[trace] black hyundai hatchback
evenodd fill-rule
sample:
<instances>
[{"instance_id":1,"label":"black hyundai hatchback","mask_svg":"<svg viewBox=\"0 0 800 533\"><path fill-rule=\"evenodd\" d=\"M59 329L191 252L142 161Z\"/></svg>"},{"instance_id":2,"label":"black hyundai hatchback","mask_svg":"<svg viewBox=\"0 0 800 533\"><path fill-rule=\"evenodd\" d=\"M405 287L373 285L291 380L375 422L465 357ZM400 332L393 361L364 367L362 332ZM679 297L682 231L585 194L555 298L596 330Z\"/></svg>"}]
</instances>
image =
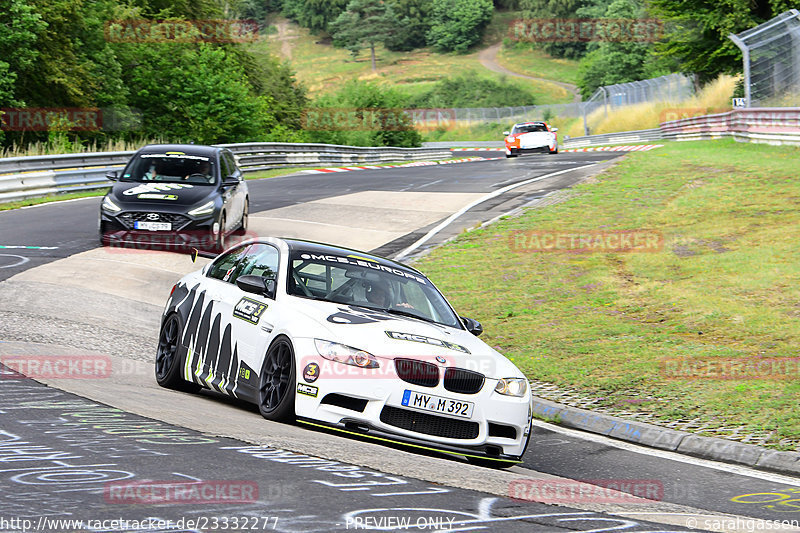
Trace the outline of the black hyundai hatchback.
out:
<instances>
[{"instance_id":1,"label":"black hyundai hatchback","mask_svg":"<svg viewBox=\"0 0 800 533\"><path fill-rule=\"evenodd\" d=\"M101 244L142 247L197 247L219 250L225 249L225 238L232 232L244 233L247 229L249 209L248 188L231 150L222 147L195 145L148 145L136 152L119 176L114 172L106 175L115 183L101 203L99 227Z\"/></svg>"}]
</instances>

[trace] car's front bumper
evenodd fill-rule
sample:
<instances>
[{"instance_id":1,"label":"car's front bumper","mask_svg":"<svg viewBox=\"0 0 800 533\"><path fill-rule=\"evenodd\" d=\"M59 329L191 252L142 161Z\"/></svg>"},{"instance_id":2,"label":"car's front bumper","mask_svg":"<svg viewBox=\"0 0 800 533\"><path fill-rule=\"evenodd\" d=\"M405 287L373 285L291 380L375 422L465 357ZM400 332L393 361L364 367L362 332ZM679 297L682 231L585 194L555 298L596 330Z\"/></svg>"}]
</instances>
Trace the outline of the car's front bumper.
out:
<instances>
[{"instance_id":1,"label":"car's front bumper","mask_svg":"<svg viewBox=\"0 0 800 533\"><path fill-rule=\"evenodd\" d=\"M166 248L183 248L212 246L214 242L214 232L216 220L214 214L202 217L193 218L181 213L159 213L164 218L178 223L172 223L173 228L169 230L138 230L133 228L134 220L130 220L129 212L123 212L113 215L101 210L99 228L103 243L111 246L140 247L157 249Z\"/></svg>"},{"instance_id":2,"label":"car's front bumper","mask_svg":"<svg viewBox=\"0 0 800 533\"><path fill-rule=\"evenodd\" d=\"M445 390L442 379L435 387L424 387L403 381L386 369L361 369L319 358L304 358L298 365L298 392L295 403L297 417L372 435L391 435L393 440L403 440L456 453L492 458L517 459L524 453L530 434L532 412L530 389L521 397L504 396L494 391L498 379L486 378L481 390L474 394L461 394ZM403 406L403 395L406 390L461 402L471 402L474 406L469 418L430 412ZM309 382L303 379L303 366L315 362L320 370L318 377ZM304 346L296 346L296 353L312 353L303 350ZM394 363L389 359L381 359L381 364Z\"/></svg>"}]
</instances>

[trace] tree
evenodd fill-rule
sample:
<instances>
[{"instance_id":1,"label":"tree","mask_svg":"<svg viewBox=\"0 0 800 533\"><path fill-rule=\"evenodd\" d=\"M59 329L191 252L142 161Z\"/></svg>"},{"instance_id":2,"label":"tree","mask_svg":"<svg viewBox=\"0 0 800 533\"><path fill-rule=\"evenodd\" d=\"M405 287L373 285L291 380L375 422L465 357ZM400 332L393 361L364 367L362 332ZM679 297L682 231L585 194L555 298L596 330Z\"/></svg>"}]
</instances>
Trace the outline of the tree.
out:
<instances>
[{"instance_id":1,"label":"tree","mask_svg":"<svg viewBox=\"0 0 800 533\"><path fill-rule=\"evenodd\" d=\"M705 0L651 0L651 9L653 14L667 22L668 32L664 41L656 46L656 53L666 58L675 60L683 72L697 74L700 83L709 81L724 73L739 73L742 68L742 53L728 37L731 33L735 34L755 26L797 5L789 0L727 0L723 2L709 2Z\"/></svg>"},{"instance_id":2,"label":"tree","mask_svg":"<svg viewBox=\"0 0 800 533\"><path fill-rule=\"evenodd\" d=\"M427 36L428 43L441 51L452 51L462 53L466 51L481 40L483 31L491 19L494 7L491 0L432 0L431 5L431 27Z\"/></svg>"},{"instance_id":3,"label":"tree","mask_svg":"<svg viewBox=\"0 0 800 533\"><path fill-rule=\"evenodd\" d=\"M589 43L589 53L581 60L580 69L581 79L579 83L582 96L585 100L600 86L641 80L657 76L657 64L653 57L653 45L649 42L621 41L600 41ZM646 14L644 6L637 0L613 0L601 18L610 19L644 19Z\"/></svg>"},{"instance_id":4,"label":"tree","mask_svg":"<svg viewBox=\"0 0 800 533\"><path fill-rule=\"evenodd\" d=\"M376 59L375 48L376 44L385 42L398 28L399 22L391 7L380 0L351 0L346 9L339 17L328 26L332 35L334 45L346 47L354 56L363 48L368 47L371 53L371 62L372 70L376 71Z\"/></svg>"},{"instance_id":5,"label":"tree","mask_svg":"<svg viewBox=\"0 0 800 533\"><path fill-rule=\"evenodd\" d=\"M310 140L314 142L360 146L378 146L417 147L421 145L421 135L415 129L410 117L403 112L407 98L403 93L391 88L357 80L351 80L343 85L336 93L324 95L313 102L312 111L321 119L315 120L309 117L307 124Z\"/></svg>"},{"instance_id":6,"label":"tree","mask_svg":"<svg viewBox=\"0 0 800 533\"><path fill-rule=\"evenodd\" d=\"M579 17L580 10L594 4L589 0L520 0L520 7L523 19L574 19ZM577 59L585 55L587 47L586 43L578 40L562 42L535 41L538 47L554 57L563 58Z\"/></svg>"},{"instance_id":7,"label":"tree","mask_svg":"<svg viewBox=\"0 0 800 533\"><path fill-rule=\"evenodd\" d=\"M271 98L252 94L243 67L231 58L224 49L205 43L186 45L172 43L156 45L149 43L145 45L136 45L131 55L137 61L125 69L124 77L127 85L132 88L131 105L143 111L143 133L150 138L162 138L174 141L193 141L204 144L260 140L262 135L276 125L275 116L270 112Z\"/></svg>"},{"instance_id":8,"label":"tree","mask_svg":"<svg viewBox=\"0 0 800 533\"><path fill-rule=\"evenodd\" d=\"M387 49L394 51L407 51L426 46L426 36L430 28L430 0L386 0L397 16L402 31L394 32L384 43Z\"/></svg>"},{"instance_id":9,"label":"tree","mask_svg":"<svg viewBox=\"0 0 800 533\"><path fill-rule=\"evenodd\" d=\"M303 27L309 28L314 34L323 31L328 31L328 24L337 18L346 8L348 0L283 0L283 14Z\"/></svg>"},{"instance_id":10,"label":"tree","mask_svg":"<svg viewBox=\"0 0 800 533\"><path fill-rule=\"evenodd\" d=\"M38 54L34 46L47 25L33 7L23 0L0 0L0 59L0 102L0 106L19 105L24 105L24 101L19 99L19 94L16 90L16 82L19 73L25 72L31 69Z\"/></svg>"},{"instance_id":11,"label":"tree","mask_svg":"<svg viewBox=\"0 0 800 533\"><path fill-rule=\"evenodd\" d=\"M528 91L502 77L498 82L494 79L482 77L473 71L456 77L449 77L437 82L431 89L412 98L410 102L412 108L444 108L495 107L498 102L513 102L519 105L535 105L535 97Z\"/></svg>"}]
</instances>

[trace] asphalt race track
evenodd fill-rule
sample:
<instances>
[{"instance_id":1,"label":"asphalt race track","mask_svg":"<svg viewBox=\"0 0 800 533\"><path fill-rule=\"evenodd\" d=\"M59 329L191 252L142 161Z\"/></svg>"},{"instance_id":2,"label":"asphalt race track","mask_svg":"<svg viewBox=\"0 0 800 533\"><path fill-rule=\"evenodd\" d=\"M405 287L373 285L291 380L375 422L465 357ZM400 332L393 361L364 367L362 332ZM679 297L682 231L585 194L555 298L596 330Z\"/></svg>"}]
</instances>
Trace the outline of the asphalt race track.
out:
<instances>
[{"instance_id":1,"label":"asphalt race track","mask_svg":"<svg viewBox=\"0 0 800 533\"><path fill-rule=\"evenodd\" d=\"M100 197L0 212L0 361L17 356L91 356L108 363L111 372L100 379L32 380L0 368L0 531L39 527L38 531L337 531L351 530L470 531L753 531L752 520L800 520L800 504L773 506L762 493L776 495L800 493L798 479L649 449L537 422L523 465L503 471L482 468L431 453L423 454L296 425L272 423L262 419L255 408L209 392L193 395L161 389L154 383L152 366L160 313L173 282L196 267L184 254L98 248L97 223ZM409 257L477 225L558 192L600 171L622 153L597 152L542 155L458 164L290 176L250 182L251 233L306 238L375 251L390 256L413 247ZM575 489L578 479L606 489L530 502L555 487ZM146 489L154 484L171 487L156 499ZM43 522L44 518L85 520L81 525ZM496 157L497 151L469 154ZM111 524L120 517L131 522ZM441 227L455 212L460 215Z\"/></svg>"}]
</instances>

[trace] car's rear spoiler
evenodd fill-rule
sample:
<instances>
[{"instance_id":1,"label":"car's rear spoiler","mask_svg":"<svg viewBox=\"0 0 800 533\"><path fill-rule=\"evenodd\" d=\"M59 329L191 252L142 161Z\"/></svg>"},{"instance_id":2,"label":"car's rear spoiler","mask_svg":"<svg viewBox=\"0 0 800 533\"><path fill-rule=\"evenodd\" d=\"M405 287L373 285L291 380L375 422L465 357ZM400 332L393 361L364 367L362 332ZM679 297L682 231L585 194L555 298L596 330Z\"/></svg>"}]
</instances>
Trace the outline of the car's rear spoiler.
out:
<instances>
[{"instance_id":1,"label":"car's rear spoiler","mask_svg":"<svg viewBox=\"0 0 800 533\"><path fill-rule=\"evenodd\" d=\"M190 253L191 257L193 263L196 262L198 256L201 257L213 259L217 257L218 254L212 252L201 250L196 248L192 248Z\"/></svg>"}]
</instances>

